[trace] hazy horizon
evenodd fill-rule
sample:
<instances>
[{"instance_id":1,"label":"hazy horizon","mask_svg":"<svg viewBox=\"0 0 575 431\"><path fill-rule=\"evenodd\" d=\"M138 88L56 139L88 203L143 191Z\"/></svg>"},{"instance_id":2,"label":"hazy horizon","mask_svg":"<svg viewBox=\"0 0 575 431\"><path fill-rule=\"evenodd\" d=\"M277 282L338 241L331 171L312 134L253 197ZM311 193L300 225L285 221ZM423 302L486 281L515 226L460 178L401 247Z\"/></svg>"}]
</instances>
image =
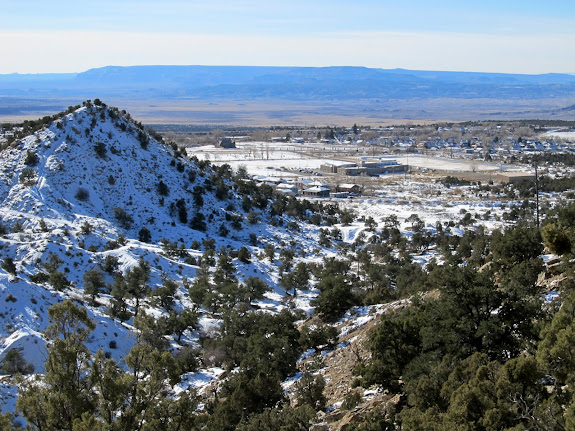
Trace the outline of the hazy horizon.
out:
<instances>
[{"instance_id":1,"label":"hazy horizon","mask_svg":"<svg viewBox=\"0 0 575 431\"><path fill-rule=\"evenodd\" d=\"M387 0L361 0L351 3L339 0L293 1L288 4L277 4L255 0L247 0L239 4L230 0L192 2L176 0L166 2L125 0L119 1L104 0L96 3L77 2L70 0L48 3L37 0L24 0L3 5L3 23L0 35L5 60L0 65L0 73L77 73L90 69L108 66L163 65L210 65L324 67L333 66L361 66L370 68L529 74L556 73L575 73L575 4L558 0L544 2L510 0L502 3L491 0L476 3L446 0L431 3L420 0L410 2L409 7Z\"/></svg>"},{"instance_id":2,"label":"hazy horizon","mask_svg":"<svg viewBox=\"0 0 575 431\"><path fill-rule=\"evenodd\" d=\"M344 64L321 66L284 66L261 64L247 64L243 65L233 64L137 64L125 65L109 64L107 65L99 66L86 69L67 72L10 72L8 73L0 72L1 76L14 75L75 75L96 69L113 68L118 67L122 68L147 67L204 67L208 68L213 67L238 67L253 68L257 67L270 68L282 68L286 67L301 68L335 68L342 67L376 69L377 70L401 70L421 72L443 72L466 73L504 74L513 75L533 75L556 74L571 75L575 76L575 72L552 72L532 73L510 72L486 72L474 70L450 70L428 69L408 69L400 67L392 68L380 67L357 66Z\"/></svg>"}]
</instances>

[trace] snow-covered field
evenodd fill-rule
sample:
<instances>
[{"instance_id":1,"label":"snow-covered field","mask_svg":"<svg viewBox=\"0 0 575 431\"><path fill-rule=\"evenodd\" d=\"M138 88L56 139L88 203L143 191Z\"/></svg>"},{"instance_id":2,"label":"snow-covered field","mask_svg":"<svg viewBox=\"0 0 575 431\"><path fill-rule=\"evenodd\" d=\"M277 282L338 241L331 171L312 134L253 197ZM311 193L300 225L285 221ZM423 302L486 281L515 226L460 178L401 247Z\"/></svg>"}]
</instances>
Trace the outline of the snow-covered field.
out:
<instances>
[{"instance_id":1,"label":"snow-covered field","mask_svg":"<svg viewBox=\"0 0 575 431\"><path fill-rule=\"evenodd\" d=\"M239 144L237 149L220 149L213 146L195 147L187 149L189 156L194 155L201 160L209 160L214 164L229 164L235 171L242 165L252 175L279 176L290 176L285 170L317 170L322 164L333 162L333 159L317 157L304 153L302 148L271 143L267 144L254 142Z\"/></svg>"},{"instance_id":2,"label":"snow-covered field","mask_svg":"<svg viewBox=\"0 0 575 431\"><path fill-rule=\"evenodd\" d=\"M563 139L572 141L575 140L575 131L549 131L551 132L547 132L542 136L553 138Z\"/></svg>"},{"instance_id":3,"label":"snow-covered field","mask_svg":"<svg viewBox=\"0 0 575 431\"><path fill-rule=\"evenodd\" d=\"M354 162L358 163L362 160L368 160L374 157L383 157L411 167L431 170L463 172L495 172L503 170L509 170L510 166L503 166L499 164L467 159L438 157L418 154L411 155L401 154L394 155L386 154L374 154L361 147L352 147L348 145L314 146L306 144L268 143L260 142L243 142L237 144L237 148L233 149L216 148L211 145L199 147L192 147L187 149L188 155L194 155L201 160L209 160L215 164L228 163L234 170L243 165L251 175L264 175L279 171L285 177L284 170L318 170L321 165L340 162Z\"/></svg>"},{"instance_id":4,"label":"snow-covered field","mask_svg":"<svg viewBox=\"0 0 575 431\"><path fill-rule=\"evenodd\" d=\"M404 164L412 167L425 168L425 169L467 172L484 171L496 171L501 170L501 166L497 164L484 162L476 160L452 159L428 156L420 155L401 156L397 159L400 164Z\"/></svg>"}]
</instances>

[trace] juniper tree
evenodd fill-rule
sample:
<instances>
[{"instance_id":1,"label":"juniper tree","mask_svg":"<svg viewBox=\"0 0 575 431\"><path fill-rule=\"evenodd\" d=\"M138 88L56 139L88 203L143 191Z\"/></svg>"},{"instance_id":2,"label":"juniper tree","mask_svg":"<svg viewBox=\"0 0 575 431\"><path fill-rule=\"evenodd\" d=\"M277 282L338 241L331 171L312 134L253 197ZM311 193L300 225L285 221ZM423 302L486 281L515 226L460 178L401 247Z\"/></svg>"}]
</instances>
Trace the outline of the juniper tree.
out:
<instances>
[{"instance_id":1,"label":"juniper tree","mask_svg":"<svg viewBox=\"0 0 575 431\"><path fill-rule=\"evenodd\" d=\"M72 430L74 421L80 419L84 412L92 413L94 409L94 394L90 391L91 386L87 376L90 366L91 355L85 344L91 330L95 328L93 321L89 318L85 309L77 307L70 299L53 306L48 310L51 323L46 329L45 334L49 343L47 360L45 365L46 369L42 384L35 384L33 380L25 382L20 390L17 402L17 408L26 418L29 424L39 430Z\"/></svg>"},{"instance_id":2,"label":"juniper tree","mask_svg":"<svg viewBox=\"0 0 575 431\"><path fill-rule=\"evenodd\" d=\"M137 316L139 309L141 300L146 297L150 290L150 288L147 284L150 278L150 266L145 260L141 259L138 264L138 265L132 268L126 273L125 277L127 288L127 292L135 301L135 309L134 314Z\"/></svg>"},{"instance_id":3,"label":"juniper tree","mask_svg":"<svg viewBox=\"0 0 575 431\"><path fill-rule=\"evenodd\" d=\"M100 271L92 268L85 273L83 277L84 289L84 293L90 296L93 303L96 297L100 294L102 290L106 285L106 283Z\"/></svg>"}]
</instances>

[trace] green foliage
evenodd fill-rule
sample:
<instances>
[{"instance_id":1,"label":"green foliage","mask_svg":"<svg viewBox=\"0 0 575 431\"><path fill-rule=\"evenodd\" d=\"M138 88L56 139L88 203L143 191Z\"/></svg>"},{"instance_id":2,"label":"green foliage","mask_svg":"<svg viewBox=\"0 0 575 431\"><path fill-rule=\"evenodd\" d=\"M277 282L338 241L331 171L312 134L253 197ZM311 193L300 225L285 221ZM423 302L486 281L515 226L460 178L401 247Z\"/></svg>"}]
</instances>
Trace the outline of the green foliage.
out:
<instances>
[{"instance_id":1,"label":"green foliage","mask_svg":"<svg viewBox=\"0 0 575 431\"><path fill-rule=\"evenodd\" d=\"M196 212L194 216L190 222L190 226L192 229L204 232L206 231L207 227L204 214L198 211L199 212Z\"/></svg>"},{"instance_id":2,"label":"green foliage","mask_svg":"<svg viewBox=\"0 0 575 431\"><path fill-rule=\"evenodd\" d=\"M7 256L2 261L1 268L5 270L8 273L15 276L17 273L17 269L15 264L12 258Z\"/></svg>"},{"instance_id":3,"label":"green foliage","mask_svg":"<svg viewBox=\"0 0 575 431\"><path fill-rule=\"evenodd\" d=\"M324 410L326 399L323 393L325 386L325 381L321 373L315 376L306 371L302 375L295 385L296 394L295 395L296 403L298 406L307 405L311 406L316 410Z\"/></svg>"},{"instance_id":4,"label":"green foliage","mask_svg":"<svg viewBox=\"0 0 575 431\"><path fill-rule=\"evenodd\" d=\"M129 214L122 208L118 207L117 207L113 209L113 214L116 219L121 227L125 229L130 229L131 225L133 222L133 217Z\"/></svg>"},{"instance_id":5,"label":"green foliage","mask_svg":"<svg viewBox=\"0 0 575 431\"><path fill-rule=\"evenodd\" d=\"M373 333L371 339L372 360L364 374L365 384L377 383L393 391L397 390L401 387L400 380L405 370L406 366L420 354L423 341L420 333L419 316L415 310L410 309L394 314L383 320Z\"/></svg>"},{"instance_id":6,"label":"green foliage","mask_svg":"<svg viewBox=\"0 0 575 431\"><path fill-rule=\"evenodd\" d=\"M146 297L150 290L150 288L147 284L150 277L150 266L145 260L141 259L138 264L138 265L128 270L125 276L126 288L126 292L131 298L135 299L135 315L137 316L139 309L141 300Z\"/></svg>"},{"instance_id":7,"label":"green foliage","mask_svg":"<svg viewBox=\"0 0 575 431\"><path fill-rule=\"evenodd\" d=\"M219 431L234 430L236 426L242 419L249 420L253 415L260 414L266 410L275 407L283 398L283 391L279 380L264 371L248 370L243 369L233 374L224 384L221 390L223 401L214 403L208 426L209 430Z\"/></svg>"},{"instance_id":8,"label":"green foliage","mask_svg":"<svg viewBox=\"0 0 575 431\"><path fill-rule=\"evenodd\" d=\"M161 179L157 185L157 191L160 196L168 196L169 194L169 188Z\"/></svg>"},{"instance_id":9,"label":"green foliage","mask_svg":"<svg viewBox=\"0 0 575 431\"><path fill-rule=\"evenodd\" d=\"M185 200L183 198L176 200L176 206L178 210L178 216L179 220L182 224L186 224L188 221L188 216L187 211L186 204Z\"/></svg>"},{"instance_id":10,"label":"green foliage","mask_svg":"<svg viewBox=\"0 0 575 431\"><path fill-rule=\"evenodd\" d=\"M271 244L267 244L264 248L264 253L267 259L268 258L271 261L269 262L273 262L275 255L275 247Z\"/></svg>"},{"instance_id":11,"label":"green foliage","mask_svg":"<svg viewBox=\"0 0 575 431\"><path fill-rule=\"evenodd\" d=\"M161 242L162 246L162 250L165 255L171 258L180 257L185 257L189 255L185 248L183 242L178 246L177 241L172 242L166 238L162 238L160 242Z\"/></svg>"},{"instance_id":12,"label":"green foliage","mask_svg":"<svg viewBox=\"0 0 575 431\"><path fill-rule=\"evenodd\" d=\"M116 256L109 254L105 256L103 263L103 267L104 271L110 274L114 273L118 268L119 266L119 258Z\"/></svg>"},{"instance_id":13,"label":"green foliage","mask_svg":"<svg viewBox=\"0 0 575 431\"><path fill-rule=\"evenodd\" d=\"M565 293L566 297L561 307L554 316L551 322L543 328L537 354L539 361L550 373L556 381L556 385L566 385L575 386L575 291L571 290ZM572 285L568 287L572 290Z\"/></svg>"},{"instance_id":14,"label":"green foliage","mask_svg":"<svg viewBox=\"0 0 575 431\"><path fill-rule=\"evenodd\" d=\"M352 292L352 287L348 277L344 275L329 275L324 277L318 282L317 286L321 292L316 299L312 300L311 305L315 307L316 312L323 318L329 321L335 320L343 315L350 307L354 305L356 301Z\"/></svg>"},{"instance_id":15,"label":"green foliage","mask_svg":"<svg viewBox=\"0 0 575 431\"><path fill-rule=\"evenodd\" d=\"M86 220L82 225L80 229L80 233L83 235L87 235L91 233L93 229L93 226Z\"/></svg>"},{"instance_id":16,"label":"green foliage","mask_svg":"<svg viewBox=\"0 0 575 431\"><path fill-rule=\"evenodd\" d=\"M64 290L70 287L70 282L67 278L65 274L65 273L57 271L49 274L49 282L55 290L60 291Z\"/></svg>"},{"instance_id":17,"label":"green foliage","mask_svg":"<svg viewBox=\"0 0 575 431\"><path fill-rule=\"evenodd\" d=\"M248 249L244 246L242 246L239 251L238 254L238 260L244 263L249 264L251 261L251 254Z\"/></svg>"},{"instance_id":18,"label":"green foliage","mask_svg":"<svg viewBox=\"0 0 575 431\"><path fill-rule=\"evenodd\" d=\"M259 312L245 312L231 311L225 314L218 343L226 351L229 367L240 366L245 369L257 370L262 372L266 372L282 380L294 371L296 361L302 351L298 342L299 332L294 324L295 317L285 309L276 315Z\"/></svg>"},{"instance_id":19,"label":"green foliage","mask_svg":"<svg viewBox=\"0 0 575 431\"><path fill-rule=\"evenodd\" d=\"M64 262L58 255L52 252L50 252L48 256L48 261L41 264L48 271L48 273L52 273L58 271L60 267Z\"/></svg>"},{"instance_id":20,"label":"green foliage","mask_svg":"<svg viewBox=\"0 0 575 431\"><path fill-rule=\"evenodd\" d=\"M33 274L32 273L29 277L30 282L40 284L48 282L50 277L49 274L40 271L40 272Z\"/></svg>"},{"instance_id":21,"label":"green foliage","mask_svg":"<svg viewBox=\"0 0 575 431\"><path fill-rule=\"evenodd\" d=\"M337 345L338 339L338 331L334 326L323 324L319 325L307 325L302 328L299 341L303 349L313 349L317 351L324 350L332 350Z\"/></svg>"},{"instance_id":22,"label":"green foliage","mask_svg":"<svg viewBox=\"0 0 575 431\"><path fill-rule=\"evenodd\" d=\"M19 177L19 183L27 187L35 185L37 181L37 175L35 171L31 168L24 168L21 173Z\"/></svg>"},{"instance_id":23,"label":"green foliage","mask_svg":"<svg viewBox=\"0 0 575 431\"><path fill-rule=\"evenodd\" d=\"M95 269L91 269L85 272L83 277L84 289L84 293L92 297L92 302L101 293L106 284L102 274L99 270Z\"/></svg>"},{"instance_id":24,"label":"green foliage","mask_svg":"<svg viewBox=\"0 0 575 431\"><path fill-rule=\"evenodd\" d=\"M396 421L402 429L427 430L475 429L479 430L512 429L562 429L568 422L568 411L574 397L564 389L571 384L560 379L569 379L574 365L567 361L561 366L556 366L570 356L568 336L563 343L558 336L574 318L569 314L573 307L564 306L566 317L554 319L542 333L537 362L532 354L539 339L539 328L545 316L537 280L544 267L538 255L542 252L541 238L534 226L520 223L501 232L497 231L490 237L483 232L466 233L463 237L441 239L457 245L456 251L443 266L430 266L430 274L422 278L423 289L434 293L420 299L413 296L411 306L385 315L370 337L372 359L366 364L359 364L355 371L362 376L362 385L377 383L393 392L403 392L406 396L406 405L400 404ZM359 260L365 266L369 281L375 285L386 280L372 262L365 264L360 255ZM365 420L357 429L393 429L392 422L373 419L374 428ZM552 370L553 363L557 372L545 378L545 369ZM550 391L549 382L556 382Z\"/></svg>"},{"instance_id":25,"label":"green foliage","mask_svg":"<svg viewBox=\"0 0 575 431\"><path fill-rule=\"evenodd\" d=\"M39 162L40 160L36 152L29 150L27 150L26 155L24 162L25 165L30 166L36 166Z\"/></svg>"},{"instance_id":26,"label":"green foliage","mask_svg":"<svg viewBox=\"0 0 575 431\"><path fill-rule=\"evenodd\" d=\"M505 266L511 266L517 263L531 259L537 258L543 251L543 246L541 236L538 230L533 225L525 223L520 223L510 228L506 229L504 233L495 232L492 236L492 248L494 261Z\"/></svg>"},{"instance_id":27,"label":"green foliage","mask_svg":"<svg viewBox=\"0 0 575 431\"><path fill-rule=\"evenodd\" d=\"M271 290L271 287L261 279L257 277L250 276L245 280L244 284L239 287L240 302L250 304L254 301L263 298L265 293Z\"/></svg>"},{"instance_id":28,"label":"green foliage","mask_svg":"<svg viewBox=\"0 0 575 431\"><path fill-rule=\"evenodd\" d=\"M166 278L161 286L157 288L153 291L153 295L157 298L160 305L163 308L167 311L170 311L174 305L175 297L178 288L178 284L174 281Z\"/></svg>"},{"instance_id":29,"label":"green foliage","mask_svg":"<svg viewBox=\"0 0 575 431\"><path fill-rule=\"evenodd\" d=\"M13 349L8 350L0 362L0 372L3 374L7 374L11 375L18 374L24 374L22 375L30 374L34 372L34 366L24 358L20 349L11 348Z\"/></svg>"},{"instance_id":30,"label":"green foliage","mask_svg":"<svg viewBox=\"0 0 575 431\"><path fill-rule=\"evenodd\" d=\"M85 411L90 411L93 407L93 397L86 374L90 366L90 354L84 344L90 332L94 328L94 324L88 317L85 309L77 307L70 299L49 308L49 315L51 322L45 332L46 336L50 342L48 358L45 365L46 373L43 380L45 385L37 385L32 381L23 384L17 403L17 410L23 413L29 423L37 429L68 429L72 430L74 421L80 418Z\"/></svg>"},{"instance_id":31,"label":"green foliage","mask_svg":"<svg viewBox=\"0 0 575 431\"><path fill-rule=\"evenodd\" d=\"M283 273L280 283L288 293L292 288L294 296L297 295L297 290L307 290L310 274L307 264L304 262L299 262L296 267L292 272Z\"/></svg>"},{"instance_id":32,"label":"green foliage","mask_svg":"<svg viewBox=\"0 0 575 431\"><path fill-rule=\"evenodd\" d=\"M197 417L194 413L199 402L194 391L181 392L176 398L172 388L179 380L178 375L184 363L190 364L189 358L178 363L171 353L159 351L146 342L141 342L132 348L124 362L130 371L125 371L112 360L107 358L101 350L93 357L84 344L94 327L85 310L67 300L50 308L49 313L52 324L46 329L46 335L50 342L45 376L38 381L22 380L16 408L26 419L31 429L38 430L104 431L127 430L154 430L183 431L197 429Z\"/></svg>"},{"instance_id":33,"label":"green foliage","mask_svg":"<svg viewBox=\"0 0 575 431\"><path fill-rule=\"evenodd\" d=\"M131 316L126 302L126 298L129 294L127 285L124 276L119 273L115 278L112 286L111 291L112 298L110 307L107 309L110 315L123 321L128 320Z\"/></svg>"},{"instance_id":34,"label":"green foliage","mask_svg":"<svg viewBox=\"0 0 575 431\"><path fill-rule=\"evenodd\" d=\"M198 329L198 322L199 316L195 310L185 309L179 312L172 311L171 310L166 324L168 332L177 335L177 341L180 342L181 338L185 331L192 329Z\"/></svg>"},{"instance_id":35,"label":"green foliage","mask_svg":"<svg viewBox=\"0 0 575 431\"><path fill-rule=\"evenodd\" d=\"M78 190L76 190L76 194L73 196L80 201L85 202L89 201L90 199L90 192L86 189L82 187L78 187Z\"/></svg>"},{"instance_id":36,"label":"green foliage","mask_svg":"<svg viewBox=\"0 0 575 431\"><path fill-rule=\"evenodd\" d=\"M0 429L7 431L13 431L18 429L15 424L14 421L13 415L9 413L3 414L0 411Z\"/></svg>"},{"instance_id":37,"label":"green foliage","mask_svg":"<svg viewBox=\"0 0 575 431\"><path fill-rule=\"evenodd\" d=\"M301 431L309 429L316 414L315 410L311 407L307 405L294 408L287 405L282 408L263 409L265 410L258 414L251 415L250 418L240 422L236 428L237 431L274 431L278 430L287 431Z\"/></svg>"},{"instance_id":38,"label":"green foliage","mask_svg":"<svg viewBox=\"0 0 575 431\"><path fill-rule=\"evenodd\" d=\"M342 411L343 410L350 410L357 406L362 399L362 395L360 391L356 390L354 390L347 394L341 406Z\"/></svg>"},{"instance_id":39,"label":"green foliage","mask_svg":"<svg viewBox=\"0 0 575 431\"><path fill-rule=\"evenodd\" d=\"M105 158L107 153L107 149L105 143L101 142L96 142L94 145L94 150L96 154L98 157L103 159Z\"/></svg>"},{"instance_id":40,"label":"green foliage","mask_svg":"<svg viewBox=\"0 0 575 431\"><path fill-rule=\"evenodd\" d=\"M167 351L170 345L166 335L170 332L167 328L167 323L165 318L156 319L154 316L143 311L142 313L137 314L134 318L134 326L138 331L138 344L145 344L159 351Z\"/></svg>"},{"instance_id":41,"label":"green foliage","mask_svg":"<svg viewBox=\"0 0 575 431\"><path fill-rule=\"evenodd\" d=\"M237 284L237 279L235 275L236 269L231 258L228 253L224 248L219 251L219 256L213 278L214 283L217 289L222 289L226 287L226 285L233 284Z\"/></svg>"},{"instance_id":42,"label":"green foliage","mask_svg":"<svg viewBox=\"0 0 575 431\"><path fill-rule=\"evenodd\" d=\"M138 233L138 237L139 241L147 243L150 243L152 239L151 234L151 233L147 227L142 227Z\"/></svg>"},{"instance_id":43,"label":"green foliage","mask_svg":"<svg viewBox=\"0 0 575 431\"><path fill-rule=\"evenodd\" d=\"M553 254L563 255L571 251L572 247L571 239L572 233L565 228L555 223L549 223L544 226L541 233L545 244Z\"/></svg>"},{"instance_id":44,"label":"green foliage","mask_svg":"<svg viewBox=\"0 0 575 431\"><path fill-rule=\"evenodd\" d=\"M543 375L533 357L523 356L511 359L503 365L496 361L489 361L485 354L476 353L463 360L451 364L449 372L444 364L434 369L430 375L440 377L435 379L435 385L429 385L430 379L420 378L415 391L410 396L410 407L404 409L399 416L403 426L409 429L458 429L462 427L469 429L493 430L498 429L544 429L541 414L542 401L549 395L540 382ZM438 398L434 408L428 408L432 393Z\"/></svg>"},{"instance_id":45,"label":"green foliage","mask_svg":"<svg viewBox=\"0 0 575 431\"><path fill-rule=\"evenodd\" d=\"M438 181L446 187L449 188L453 187L466 186L470 185L472 183L468 180L462 179L456 177L450 176L448 176Z\"/></svg>"},{"instance_id":46,"label":"green foliage","mask_svg":"<svg viewBox=\"0 0 575 431\"><path fill-rule=\"evenodd\" d=\"M140 143L142 149L147 150L150 141L149 139L149 135L142 130L138 130L137 134L137 138Z\"/></svg>"},{"instance_id":47,"label":"green foliage","mask_svg":"<svg viewBox=\"0 0 575 431\"><path fill-rule=\"evenodd\" d=\"M351 211L343 211L341 216L340 221L344 226L346 226L352 223L355 219L355 214Z\"/></svg>"},{"instance_id":48,"label":"green foliage","mask_svg":"<svg viewBox=\"0 0 575 431\"><path fill-rule=\"evenodd\" d=\"M200 267L196 274L196 277L193 281L188 288L188 295L195 305L197 307L201 306L204 302L205 299L208 292L212 291L213 286L210 280L209 269L204 262Z\"/></svg>"}]
</instances>

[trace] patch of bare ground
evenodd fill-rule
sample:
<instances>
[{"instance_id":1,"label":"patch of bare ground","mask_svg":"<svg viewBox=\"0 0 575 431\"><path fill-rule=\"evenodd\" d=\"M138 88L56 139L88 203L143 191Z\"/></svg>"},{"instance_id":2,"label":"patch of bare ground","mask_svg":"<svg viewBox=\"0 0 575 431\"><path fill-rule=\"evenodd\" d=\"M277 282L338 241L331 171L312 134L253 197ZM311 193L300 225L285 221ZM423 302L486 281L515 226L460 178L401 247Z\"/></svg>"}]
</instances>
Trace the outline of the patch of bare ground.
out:
<instances>
[{"instance_id":1,"label":"patch of bare ground","mask_svg":"<svg viewBox=\"0 0 575 431\"><path fill-rule=\"evenodd\" d=\"M360 421L369 412L385 411L389 405L399 402L400 396L395 394L390 394L375 387L366 389L352 384L355 378L353 371L356 366L370 359L369 338L370 331L381 321L380 316L385 313L406 307L410 304L410 299L384 304L355 308L341 321L336 325L340 335L337 348L329 352L318 353L302 361L298 365L300 371L314 371L322 374L326 382L324 393L327 401L328 413L319 413L318 422L309 430L322 431L343 431L350 428L350 424ZM346 398L353 398L353 392L357 393L358 404L349 406L345 404Z\"/></svg>"}]
</instances>

